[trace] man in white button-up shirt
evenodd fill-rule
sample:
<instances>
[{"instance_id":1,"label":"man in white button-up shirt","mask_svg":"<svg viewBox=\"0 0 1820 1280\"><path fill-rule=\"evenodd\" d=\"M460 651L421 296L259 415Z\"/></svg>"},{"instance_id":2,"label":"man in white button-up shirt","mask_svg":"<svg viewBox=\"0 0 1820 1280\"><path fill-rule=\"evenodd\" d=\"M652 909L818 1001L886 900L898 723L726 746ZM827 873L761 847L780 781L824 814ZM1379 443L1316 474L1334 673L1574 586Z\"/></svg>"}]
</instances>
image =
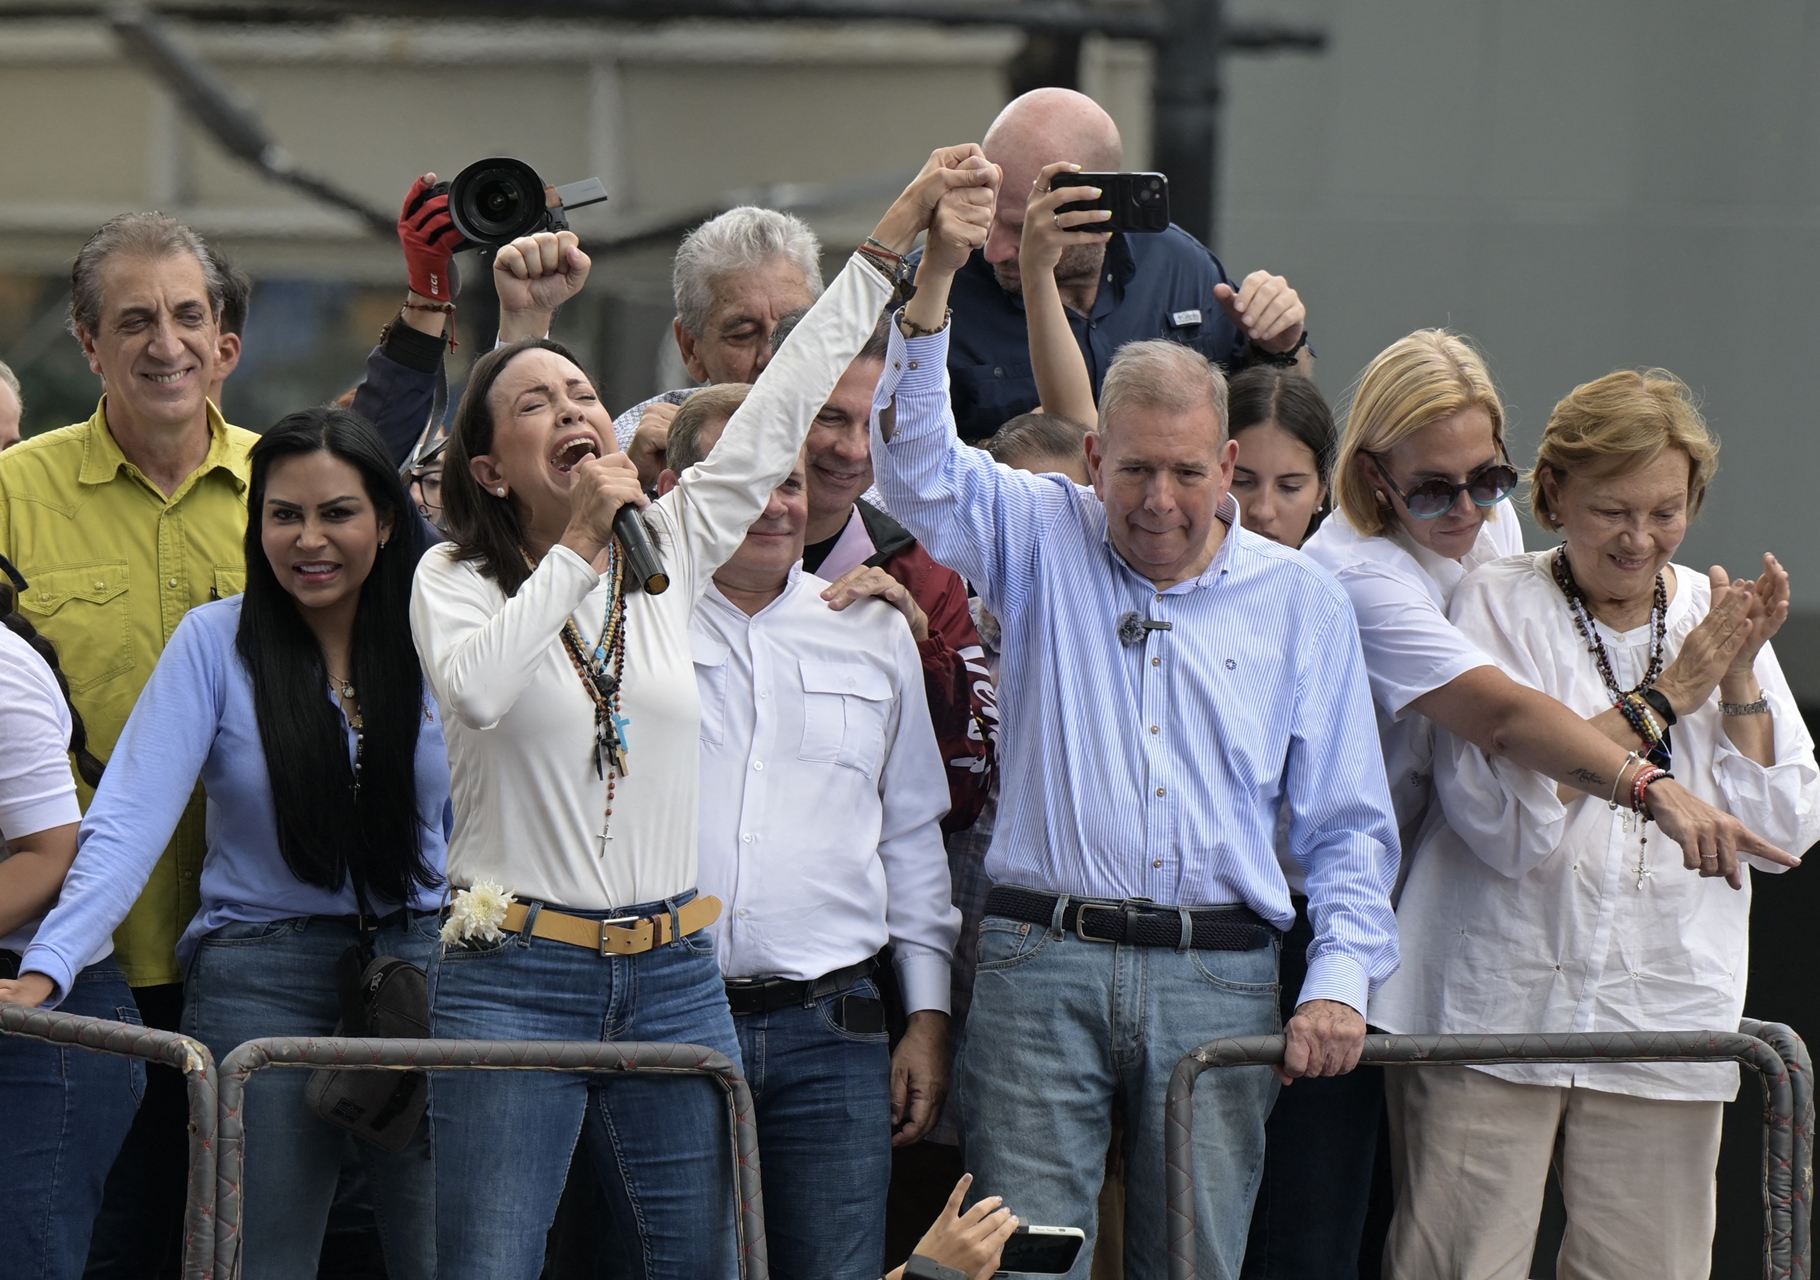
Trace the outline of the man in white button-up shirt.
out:
<instances>
[{"instance_id":1,"label":"man in white button-up shirt","mask_svg":"<svg viewBox=\"0 0 1820 1280\"><path fill-rule=\"evenodd\" d=\"M746 1071L756 1102L770 1255L782 1275L828 1277L881 1274L892 1146L916 1141L933 1126L947 1091L949 966L959 929L940 826L950 793L923 691L922 660L905 619L909 598L900 585L883 600L826 599L829 584L801 570L808 492L800 463L710 586L691 619L691 643L702 699L699 885L728 907L715 931ZM684 469L707 456L747 388L724 384L700 392L680 409L669 434L669 462ZM890 1053L872 958L888 943L909 1024L895 1056ZM665 471L659 489L668 490L678 473Z\"/></svg>"}]
</instances>

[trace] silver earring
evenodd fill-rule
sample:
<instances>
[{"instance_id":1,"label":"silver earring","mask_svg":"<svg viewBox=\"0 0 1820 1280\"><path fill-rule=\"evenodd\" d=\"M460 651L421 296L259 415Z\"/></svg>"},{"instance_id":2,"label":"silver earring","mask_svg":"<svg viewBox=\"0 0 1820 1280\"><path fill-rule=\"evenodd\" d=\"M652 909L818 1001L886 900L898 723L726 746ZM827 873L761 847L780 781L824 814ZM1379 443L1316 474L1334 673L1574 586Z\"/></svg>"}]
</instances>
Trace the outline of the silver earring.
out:
<instances>
[{"instance_id":1,"label":"silver earring","mask_svg":"<svg viewBox=\"0 0 1820 1280\"><path fill-rule=\"evenodd\" d=\"M378 546L381 551L386 547L388 540L382 538L379 542Z\"/></svg>"}]
</instances>

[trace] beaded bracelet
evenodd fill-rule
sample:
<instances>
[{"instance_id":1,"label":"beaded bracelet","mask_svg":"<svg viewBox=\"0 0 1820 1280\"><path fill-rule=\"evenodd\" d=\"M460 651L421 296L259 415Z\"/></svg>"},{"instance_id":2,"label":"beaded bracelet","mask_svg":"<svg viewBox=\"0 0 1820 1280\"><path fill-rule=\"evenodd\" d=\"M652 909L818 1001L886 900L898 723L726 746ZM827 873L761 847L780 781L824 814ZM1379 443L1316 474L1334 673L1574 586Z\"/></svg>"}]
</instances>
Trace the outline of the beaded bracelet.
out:
<instances>
[{"instance_id":1,"label":"beaded bracelet","mask_svg":"<svg viewBox=\"0 0 1820 1280\"><path fill-rule=\"evenodd\" d=\"M1659 743L1659 738L1652 732L1653 726L1645 714L1639 711L1636 695L1624 694L1615 699L1615 705L1631 728L1646 746L1653 747Z\"/></svg>"},{"instance_id":2,"label":"beaded bracelet","mask_svg":"<svg viewBox=\"0 0 1820 1280\"><path fill-rule=\"evenodd\" d=\"M1646 807L1646 791L1654 782L1668 778L1672 779L1672 775L1666 770L1652 766L1639 771L1637 778L1632 782L1632 808L1634 812L1649 817Z\"/></svg>"}]
</instances>

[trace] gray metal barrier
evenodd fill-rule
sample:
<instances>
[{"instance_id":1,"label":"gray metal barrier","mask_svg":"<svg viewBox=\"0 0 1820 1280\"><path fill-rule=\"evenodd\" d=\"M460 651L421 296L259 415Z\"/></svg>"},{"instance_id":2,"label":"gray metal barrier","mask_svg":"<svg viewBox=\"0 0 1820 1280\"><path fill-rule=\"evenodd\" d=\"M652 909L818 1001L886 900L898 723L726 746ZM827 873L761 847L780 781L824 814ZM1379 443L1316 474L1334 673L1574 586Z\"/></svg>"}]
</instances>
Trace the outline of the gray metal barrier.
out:
<instances>
[{"instance_id":1,"label":"gray metal barrier","mask_svg":"<svg viewBox=\"0 0 1820 1280\"><path fill-rule=\"evenodd\" d=\"M1808 1188L1811 1184L1812 1071L1798 1037L1780 1024L1754 1024L1793 1051L1798 1065L1793 1070L1767 1039L1746 1032L1564 1033L1446 1036L1366 1035L1361 1064L1402 1065L1733 1061L1759 1072L1765 1097L1763 1183L1765 1207L1764 1274L1767 1280L1796 1280L1808 1274ZM1194 1083L1209 1068L1280 1064L1284 1056L1284 1036L1222 1039L1197 1048L1176 1065L1167 1094L1165 1124L1168 1266L1169 1280L1194 1280L1197 1264L1192 1147ZM1798 1105L1795 1077L1801 1077L1805 1107ZM1805 1129L1800 1139L1801 1159L1797 1160L1797 1125Z\"/></svg>"},{"instance_id":2,"label":"gray metal barrier","mask_svg":"<svg viewBox=\"0 0 1820 1280\"><path fill-rule=\"evenodd\" d=\"M1805 1042L1786 1025L1747 1019L1741 1023L1740 1032L1765 1040L1783 1060L1789 1075L1794 1108L1793 1127L1793 1169L1791 1179L1791 1259L1793 1280L1807 1280L1811 1273L1811 1231L1813 1140L1815 1109L1813 1066Z\"/></svg>"},{"instance_id":3,"label":"gray metal barrier","mask_svg":"<svg viewBox=\"0 0 1820 1280\"><path fill-rule=\"evenodd\" d=\"M215 1273L226 1280L236 1276L243 1209L241 1190L245 1136L243 1113L245 1087L253 1072L273 1067L303 1067L572 1072L635 1071L705 1075L717 1080L728 1095L740 1210L738 1222L742 1275L748 1280L769 1280L754 1108L749 1086L730 1060L715 1050L696 1045L646 1042L559 1042L270 1037L251 1041L231 1051L220 1065L218 1186L215 1196Z\"/></svg>"},{"instance_id":4,"label":"gray metal barrier","mask_svg":"<svg viewBox=\"0 0 1820 1280\"><path fill-rule=\"evenodd\" d=\"M216 1253L215 1204L217 1137L220 1115L216 1067L206 1046L186 1036L133 1024L0 1003L0 1034L34 1039L55 1045L136 1058L173 1067L186 1076L190 1115L190 1181L184 1230L183 1273L185 1280L213 1280Z\"/></svg>"}]
</instances>

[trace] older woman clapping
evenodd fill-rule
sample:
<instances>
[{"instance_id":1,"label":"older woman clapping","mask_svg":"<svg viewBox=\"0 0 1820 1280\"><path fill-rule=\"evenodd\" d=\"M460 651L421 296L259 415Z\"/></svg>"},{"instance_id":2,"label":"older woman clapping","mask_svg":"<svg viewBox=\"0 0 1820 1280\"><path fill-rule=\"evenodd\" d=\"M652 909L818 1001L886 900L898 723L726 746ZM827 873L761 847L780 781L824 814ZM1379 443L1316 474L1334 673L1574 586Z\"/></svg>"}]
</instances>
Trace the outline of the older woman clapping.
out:
<instances>
[{"instance_id":1,"label":"older woman clapping","mask_svg":"<svg viewBox=\"0 0 1820 1280\"><path fill-rule=\"evenodd\" d=\"M1445 733L1436 740L1436 785L1449 825L1431 831L1415 854L1399 911L1404 966L1373 1002L1373 1021L1396 1032L1587 1031L1735 1028L1747 980L1748 865L1775 872L1782 864L1747 856L1740 866L1687 854L1650 822L1652 788L1669 768L1684 787L1782 848L1801 851L1820 838L1820 768L1768 641L1788 614L1788 577L1769 555L1761 579L1732 585L1718 568L1708 578L1670 563L1715 471L1717 449L1682 383L1662 372L1621 372L1576 389L1551 414L1533 476L1532 508L1543 527L1564 532L1565 546L1484 565L1458 586L1449 610L1456 626L1516 680L1554 696L1646 763L1628 766L1611 798L1570 791ZM1722 1104L1737 1092L1735 1066L1683 1064L1415 1069L1395 1073L1388 1085L1400 1196L1386 1261L1394 1274L1526 1275L1549 1164L1558 1147L1569 1218L1560 1273L1652 1278L1707 1275Z\"/></svg>"}]
</instances>

